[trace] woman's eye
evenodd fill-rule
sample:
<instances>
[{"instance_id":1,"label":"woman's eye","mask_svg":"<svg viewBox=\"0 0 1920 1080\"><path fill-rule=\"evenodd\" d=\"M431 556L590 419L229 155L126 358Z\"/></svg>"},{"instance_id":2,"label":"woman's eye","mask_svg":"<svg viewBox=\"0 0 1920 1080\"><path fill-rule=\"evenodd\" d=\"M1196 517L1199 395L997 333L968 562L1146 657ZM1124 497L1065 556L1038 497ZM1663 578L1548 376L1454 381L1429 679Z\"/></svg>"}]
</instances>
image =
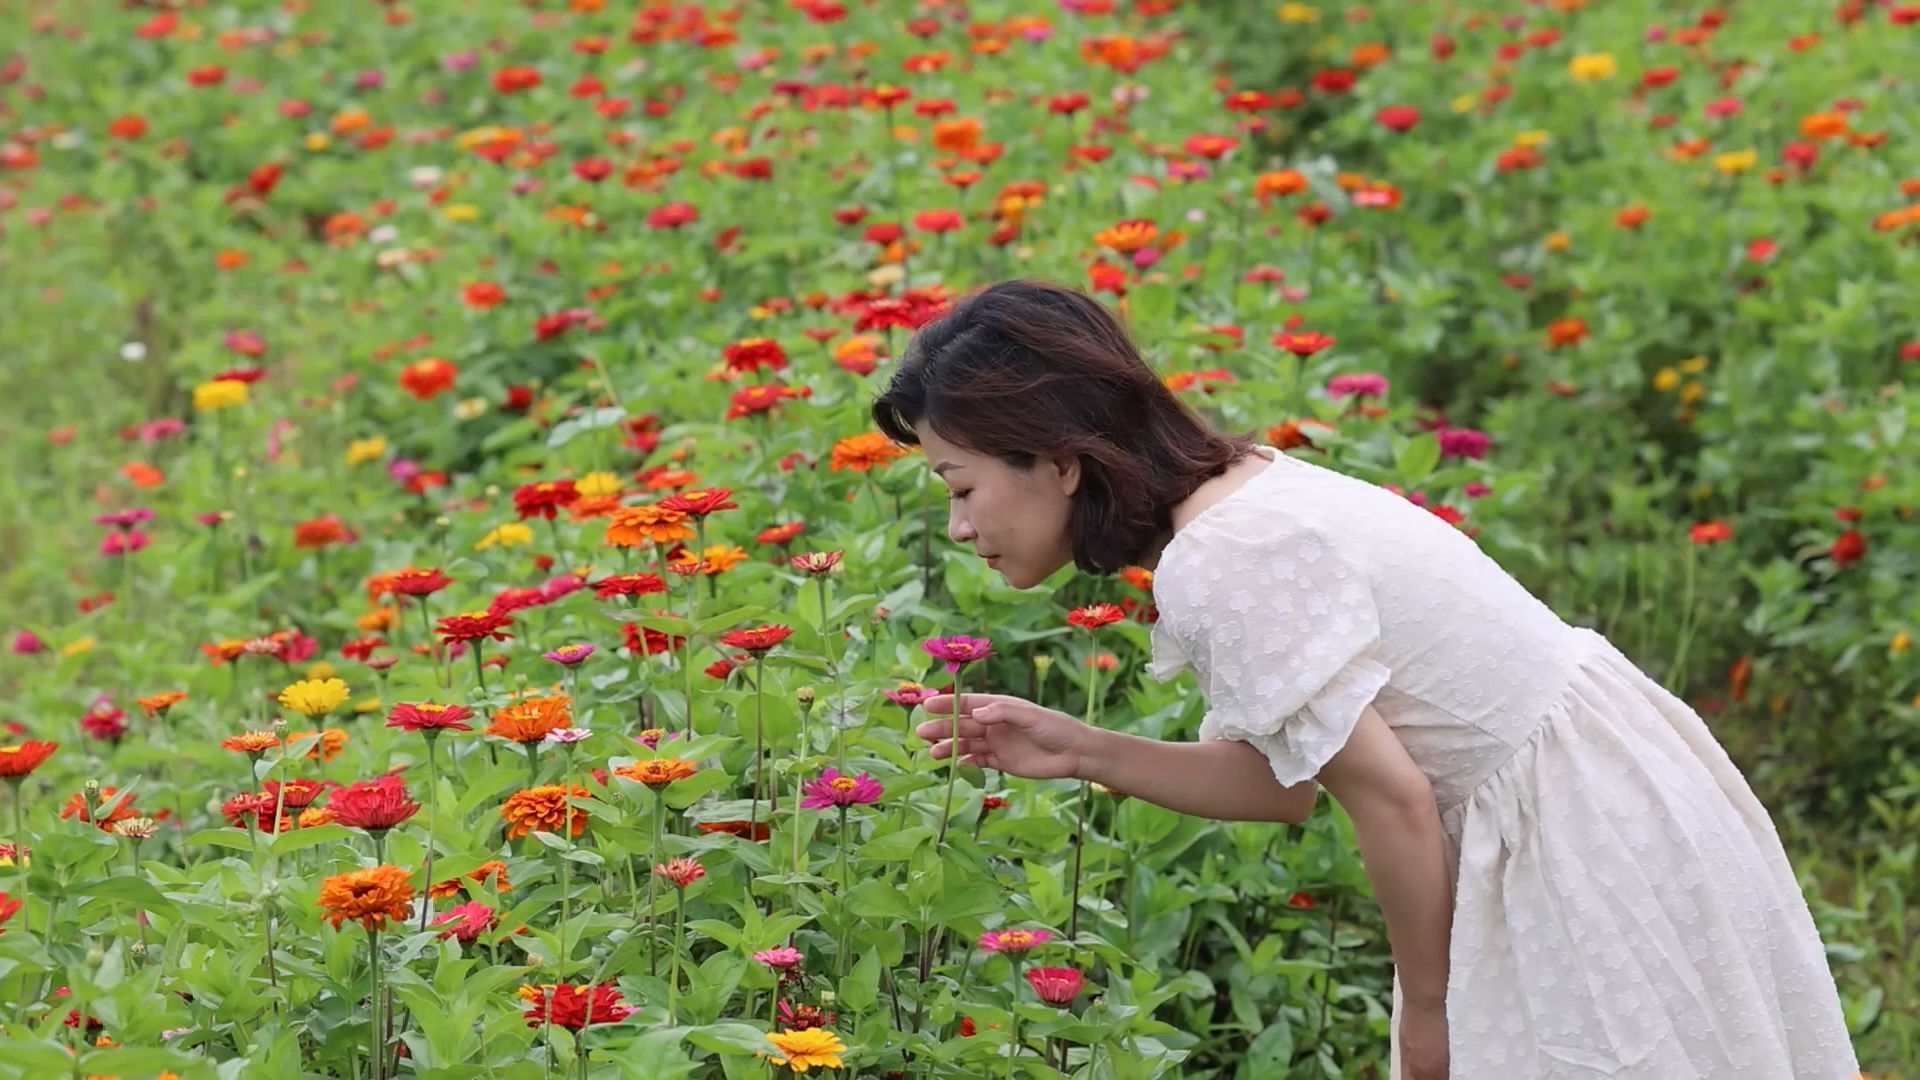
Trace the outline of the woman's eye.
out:
<instances>
[{"instance_id":1,"label":"woman's eye","mask_svg":"<svg viewBox=\"0 0 1920 1080\"><path fill-rule=\"evenodd\" d=\"M950 490L949 495L950 501L957 500L965 497L971 491Z\"/></svg>"}]
</instances>

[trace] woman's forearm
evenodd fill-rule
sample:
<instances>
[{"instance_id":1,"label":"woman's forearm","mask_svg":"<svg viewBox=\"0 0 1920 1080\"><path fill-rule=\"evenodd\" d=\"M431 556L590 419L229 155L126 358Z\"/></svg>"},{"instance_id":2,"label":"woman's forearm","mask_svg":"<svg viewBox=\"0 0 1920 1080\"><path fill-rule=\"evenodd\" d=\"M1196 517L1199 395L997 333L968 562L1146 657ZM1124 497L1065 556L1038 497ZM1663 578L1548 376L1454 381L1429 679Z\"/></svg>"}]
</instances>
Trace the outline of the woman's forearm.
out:
<instances>
[{"instance_id":1,"label":"woman's forearm","mask_svg":"<svg viewBox=\"0 0 1920 1080\"><path fill-rule=\"evenodd\" d=\"M1440 817L1432 803L1410 805L1392 800L1361 798L1341 803L1354 825L1359 850L1386 923L1392 955L1406 1002L1414 1007L1438 1007L1444 1003L1448 979L1450 930L1453 906L1451 881Z\"/></svg>"},{"instance_id":2,"label":"woman's forearm","mask_svg":"<svg viewBox=\"0 0 1920 1080\"><path fill-rule=\"evenodd\" d=\"M1166 742L1098 728L1087 728L1087 745L1082 747L1080 777L1177 812L1220 820L1302 822L1311 814L1317 797L1318 785L1310 780L1287 788L1279 784L1264 754L1244 742L1217 740L1188 743Z\"/></svg>"}]
</instances>

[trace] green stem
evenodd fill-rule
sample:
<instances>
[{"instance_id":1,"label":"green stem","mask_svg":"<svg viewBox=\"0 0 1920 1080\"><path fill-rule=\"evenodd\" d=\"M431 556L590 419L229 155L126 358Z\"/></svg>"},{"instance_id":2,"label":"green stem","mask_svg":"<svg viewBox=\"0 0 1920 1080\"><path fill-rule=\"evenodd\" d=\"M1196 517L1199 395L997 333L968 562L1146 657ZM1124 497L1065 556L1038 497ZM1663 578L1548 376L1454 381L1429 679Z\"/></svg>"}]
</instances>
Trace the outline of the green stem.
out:
<instances>
[{"instance_id":1,"label":"green stem","mask_svg":"<svg viewBox=\"0 0 1920 1080\"><path fill-rule=\"evenodd\" d=\"M529 741L521 744L528 759L529 775L529 787L537 785L538 761L537 751L538 741Z\"/></svg>"},{"instance_id":2,"label":"green stem","mask_svg":"<svg viewBox=\"0 0 1920 1080\"><path fill-rule=\"evenodd\" d=\"M949 765L941 826L936 841L936 847L943 845L949 827L954 785L961 759L958 742L959 722L962 698L962 669L955 671L952 712L950 722L950 744Z\"/></svg>"},{"instance_id":3,"label":"green stem","mask_svg":"<svg viewBox=\"0 0 1920 1080\"><path fill-rule=\"evenodd\" d=\"M20 910L23 914L23 925L30 926L31 910L31 885L24 829L24 804L22 792L24 776L8 777L14 808L14 864L17 869L21 887ZM14 1015L14 1027L18 1028L21 1024L27 995L23 992L15 1004Z\"/></svg>"},{"instance_id":4,"label":"green stem","mask_svg":"<svg viewBox=\"0 0 1920 1080\"><path fill-rule=\"evenodd\" d=\"M433 822L437 792L437 772L435 750L435 732L430 729L425 733L427 753L428 777L428 792L425 846L425 880L423 887L422 907L419 930L423 932L427 929L431 908L430 891L434 884L433 865L435 850L433 836Z\"/></svg>"},{"instance_id":5,"label":"green stem","mask_svg":"<svg viewBox=\"0 0 1920 1080\"><path fill-rule=\"evenodd\" d=\"M1084 779L1080 781L1073 856L1071 902L1067 937L1070 942L1077 939L1077 929L1083 852L1086 840L1086 821L1090 789L1090 783ZM1091 728L1099 683L1099 671L1097 662L1089 666L1085 723ZM1097 647L1092 658L1097 661Z\"/></svg>"},{"instance_id":6,"label":"green stem","mask_svg":"<svg viewBox=\"0 0 1920 1080\"><path fill-rule=\"evenodd\" d=\"M757 824L758 807L765 778L764 769L764 683L763 678L764 652L756 653L754 678L756 707L755 714L756 739L755 744L755 770L752 807L750 813L750 836L752 826Z\"/></svg>"},{"instance_id":7,"label":"green stem","mask_svg":"<svg viewBox=\"0 0 1920 1080\"><path fill-rule=\"evenodd\" d=\"M675 1007L680 967L680 943L684 933L684 900L685 886L676 886L676 930L672 943L673 952L668 991L667 1012L667 1022L670 1027L676 1023L676 1014Z\"/></svg>"},{"instance_id":8,"label":"green stem","mask_svg":"<svg viewBox=\"0 0 1920 1080\"><path fill-rule=\"evenodd\" d=\"M649 924L648 947L650 977L657 975L657 948L658 942L657 921L654 915L655 894L657 875L648 870L647 919ZM663 814L663 789L655 789L655 799L653 821L653 839L649 867L664 862L662 850L661 825Z\"/></svg>"},{"instance_id":9,"label":"green stem","mask_svg":"<svg viewBox=\"0 0 1920 1080\"><path fill-rule=\"evenodd\" d=\"M848 852L847 848L848 806L843 804L839 808L838 854L840 866L840 939L838 953L839 976L844 979L848 968L847 957L848 946L847 939L850 935L850 913L847 909L847 899L849 888Z\"/></svg>"},{"instance_id":10,"label":"green stem","mask_svg":"<svg viewBox=\"0 0 1920 1080\"><path fill-rule=\"evenodd\" d=\"M379 943L380 931L368 930L372 994L370 1051L373 1080L379 1080L383 1077L385 1064L382 1040L381 999L382 987Z\"/></svg>"}]
</instances>

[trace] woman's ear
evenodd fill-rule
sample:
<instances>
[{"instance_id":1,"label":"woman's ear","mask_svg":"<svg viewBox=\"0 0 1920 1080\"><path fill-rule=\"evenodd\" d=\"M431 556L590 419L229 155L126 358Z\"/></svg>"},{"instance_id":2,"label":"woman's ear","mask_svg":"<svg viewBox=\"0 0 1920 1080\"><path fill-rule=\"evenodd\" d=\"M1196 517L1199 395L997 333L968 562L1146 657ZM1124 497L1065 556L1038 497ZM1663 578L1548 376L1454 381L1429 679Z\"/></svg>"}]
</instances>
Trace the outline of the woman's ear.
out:
<instances>
[{"instance_id":1,"label":"woman's ear","mask_svg":"<svg viewBox=\"0 0 1920 1080\"><path fill-rule=\"evenodd\" d=\"M1081 476L1081 468L1080 459L1076 456L1065 459L1055 459L1052 464L1058 477L1062 495L1072 496L1080 486Z\"/></svg>"}]
</instances>

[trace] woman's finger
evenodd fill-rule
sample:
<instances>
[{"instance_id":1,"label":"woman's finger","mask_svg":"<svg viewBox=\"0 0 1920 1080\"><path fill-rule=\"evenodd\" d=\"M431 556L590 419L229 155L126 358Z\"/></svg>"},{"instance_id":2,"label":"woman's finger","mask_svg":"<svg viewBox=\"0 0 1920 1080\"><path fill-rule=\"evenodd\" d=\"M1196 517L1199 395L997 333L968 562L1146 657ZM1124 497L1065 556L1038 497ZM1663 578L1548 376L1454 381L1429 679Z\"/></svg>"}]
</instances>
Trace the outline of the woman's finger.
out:
<instances>
[{"instance_id":1,"label":"woman's finger","mask_svg":"<svg viewBox=\"0 0 1920 1080\"><path fill-rule=\"evenodd\" d=\"M925 721L917 726L914 732L920 737L929 741L951 737L954 732L954 723L949 717ZM979 720L963 714L958 725L959 735L968 738L977 738L984 734L984 728Z\"/></svg>"},{"instance_id":2,"label":"woman's finger","mask_svg":"<svg viewBox=\"0 0 1920 1080\"><path fill-rule=\"evenodd\" d=\"M1024 700L1009 695L980 693L963 693L961 697L961 712L963 716L981 707L997 702L1010 702ZM954 706L954 695L942 692L922 701L922 708L929 717L938 716L951 716Z\"/></svg>"}]
</instances>

